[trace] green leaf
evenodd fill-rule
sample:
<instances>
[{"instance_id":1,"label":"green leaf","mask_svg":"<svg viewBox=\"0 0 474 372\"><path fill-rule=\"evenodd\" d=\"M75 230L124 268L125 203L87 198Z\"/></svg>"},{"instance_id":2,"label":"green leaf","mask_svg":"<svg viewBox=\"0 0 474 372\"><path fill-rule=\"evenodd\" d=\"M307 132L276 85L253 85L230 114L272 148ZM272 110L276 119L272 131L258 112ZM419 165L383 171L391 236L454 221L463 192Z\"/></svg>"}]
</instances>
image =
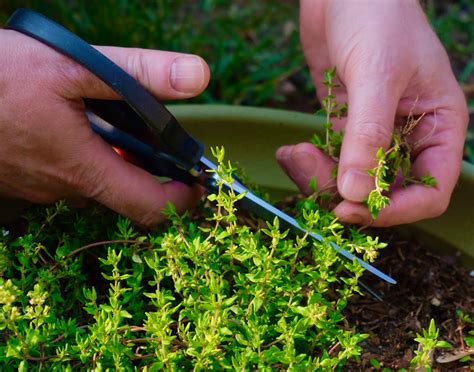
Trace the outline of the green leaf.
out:
<instances>
[{"instance_id":1,"label":"green leaf","mask_svg":"<svg viewBox=\"0 0 474 372\"><path fill-rule=\"evenodd\" d=\"M436 343L436 347L439 348L452 348L452 346L449 342L441 340L442 341L437 341Z\"/></svg>"},{"instance_id":2,"label":"green leaf","mask_svg":"<svg viewBox=\"0 0 474 372\"><path fill-rule=\"evenodd\" d=\"M464 337L464 341L468 347L474 347L474 337Z\"/></svg>"},{"instance_id":3,"label":"green leaf","mask_svg":"<svg viewBox=\"0 0 474 372\"><path fill-rule=\"evenodd\" d=\"M385 159L385 152L383 148L381 147L377 150L376 157L379 161Z\"/></svg>"},{"instance_id":4,"label":"green leaf","mask_svg":"<svg viewBox=\"0 0 474 372\"><path fill-rule=\"evenodd\" d=\"M233 332L227 327L221 327L219 328L219 332L221 335L225 335L229 336L233 335Z\"/></svg>"},{"instance_id":5,"label":"green leaf","mask_svg":"<svg viewBox=\"0 0 474 372\"><path fill-rule=\"evenodd\" d=\"M28 365L28 361L24 360L22 360L19 365L18 367L18 371L21 372L27 372L29 370Z\"/></svg>"},{"instance_id":6,"label":"green leaf","mask_svg":"<svg viewBox=\"0 0 474 372\"><path fill-rule=\"evenodd\" d=\"M255 296L253 300L253 306L254 312L258 312L258 310L262 307L263 303L263 299L259 296Z\"/></svg>"},{"instance_id":7,"label":"green leaf","mask_svg":"<svg viewBox=\"0 0 474 372\"><path fill-rule=\"evenodd\" d=\"M241 335L243 334L236 334L235 337L238 343L242 344L240 345L248 346L249 344L249 342Z\"/></svg>"},{"instance_id":8,"label":"green leaf","mask_svg":"<svg viewBox=\"0 0 474 372\"><path fill-rule=\"evenodd\" d=\"M121 310L120 312L120 316L124 318L132 318L132 315L128 312L125 310Z\"/></svg>"},{"instance_id":9,"label":"green leaf","mask_svg":"<svg viewBox=\"0 0 474 372\"><path fill-rule=\"evenodd\" d=\"M136 253L135 252L132 256L132 261L139 264L142 264L143 262L140 256Z\"/></svg>"},{"instance_id":10,"label":"green leaf","mask_svg":"<svg viewBox=\"0 0 474 372\"><path fill-rule=\"evenodd\" d=\"M65 257L71 250L70 246L66 245L62 245L56 249L56 253L58 257Z\"/></svg>"},{"instance_id":11,"label":"green leaf","mask_svg":"<svg viewBox=\"0 0 474 372\"><path fill-rule=\"evenodd\" d=\"M318 177L315 176L311 177L311 178L309 182L309 187L312 191L313 192L317 192L317 178Z\"/></svg>"},{"instance_id":12,"label":"green leaf","mask_svg":"<svg viewBox=\"0 0 474 372\"><path fill-rule=\"evenodd\" d=\"M370 361L371 365L375 368L377 369L381 368L381 364L380 363L377 359L373 358L371 358Z\"/></svg>"},{"instance_id":13,"label":"green leaf","mask_svg":"<svg viewBox=\"0 0 474 372\"><path fill-rule=\"evenodd\" d=\"M429 187L433 187L437 186L437 181L434 177L429 174L422 176L420 181L426 186Z\"/></svg>"},{"instance_id":14,"label":"green leaf","mask_svg":"<svg viewBox=\"0 0 474 372\"><path fill-rule=\"evenodd\" d=\"M217 199L217 195L215 194L209 194L207 197L208 200L212 202L216 201Z\"/></svg>"},{"instance_id":15,"label":"green leaf","mask_svg":"<svg viewBox=\"0 0 474 372\"><path fill-rule=\"evenodd\" d=\"M9 337L8 340L7 344L6 357L14 357L19 359L23 359L21 341L18 339L13 337Z\"/></svg>"}]
</instances>

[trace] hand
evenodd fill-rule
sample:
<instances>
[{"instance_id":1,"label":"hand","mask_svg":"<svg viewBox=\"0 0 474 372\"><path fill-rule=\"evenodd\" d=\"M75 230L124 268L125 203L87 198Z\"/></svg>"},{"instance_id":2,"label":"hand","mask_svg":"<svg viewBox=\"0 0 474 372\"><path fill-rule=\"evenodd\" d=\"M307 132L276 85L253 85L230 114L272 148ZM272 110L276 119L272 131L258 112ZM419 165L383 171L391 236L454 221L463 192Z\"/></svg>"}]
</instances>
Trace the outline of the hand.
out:
<instances>
[{"instance_id":1,"label":"hand","mask_svg":"<svg viewBox=\"0 0 474 372\"><path fill-rule=\"evenodd\" d=\"M301 0L301 39L307 61L320 99L328 92L321 84L324 70L336 66L340 87L335 92L338 102L348 102L348 117L337 122L336 129L344 129L344 136L338 168L337 189L344 200L333 210L336 216L348 223L368 224L372 221L366 206L361 203L374 187L374 179L366 172L376 165L376 149L389 147L396 118L406 117L412 109L414 115L426 114L409 139L417 145L413 151L412 174L418 178L429 173L437 179L437 186L430 188L420 185L396 188L390 192L390 205L382 210L372 225L383 226L407 223L440 215L447 207L460 171L463 147L468 118L465 100L450 67L448 56L431 28L417 0L398 1L394 0L378 1ZM332 160L308 143L295 146L285 146L277 151L277 158L282 168L287 171L303 192L308 192L308 183L312 176L317 176L318 186L330 183Z\"/></svg>"},{"instance_id":2,"label":"hand","mask_svg":"<svg viewBox=\"0 0 474 372\"><path fill-rule=\"evenodd\" d=\"M169 199L180 211L197 201L201 193L200 189L172 181L161 185L157 179L143 170L125 161L106 143L92 131L85 116L82 98L114 99L119 97L105 84L84 68L36 40L11 30L0 30L0 137L2 141L0 148L0 194L9 197L21 198L38 203L50 203L63 198L91 198L143 225L152 225L162 221L161 211ZM108 47L96 47L104 54L137 79L158 98L165 99L189 98L199 93L206 87L209 80L209 70L207 65L200 57L170 52Z\"/></svg>"}]
</instances>

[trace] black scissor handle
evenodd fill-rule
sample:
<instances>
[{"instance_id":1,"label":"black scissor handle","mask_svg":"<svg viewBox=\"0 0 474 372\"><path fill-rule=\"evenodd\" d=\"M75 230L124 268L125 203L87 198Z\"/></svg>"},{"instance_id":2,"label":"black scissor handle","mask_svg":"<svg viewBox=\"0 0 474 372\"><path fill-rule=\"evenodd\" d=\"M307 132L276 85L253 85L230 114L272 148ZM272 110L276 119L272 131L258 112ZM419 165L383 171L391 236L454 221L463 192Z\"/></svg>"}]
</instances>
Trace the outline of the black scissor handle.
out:
<instances>
[{"instance_id":1,"label":"black scissor handle","mask_svg":"<svg viewBox=\"0 0 474 372\"><path fill-rule=\"evenodd\" d=\"M140 120L135 121L132 126L122 127L117 123L118 127L134 136L138 136L141 140L163 152L167 153L177 161L179 166L187 170L192 168L197 164L203 153L203 145L187 133L168 110L161 104L135 79L117 65L86 42L59 24L40 14L28 9L17 9L6 23L5 28L15 30L34 38L64 54L83 66L102 80L121 96L128 105L124 110L133 111Z\"/></svg>"},{"instance_id":2,"label":"black scissor handle","mask_svg":"<svg viewBox=\"0 0 474 372\"><path fill-rule=\"evenodd\" d=\"M158 176L167 177L190 185L196 182L196 177L192 176L191 173L177 166L174 158L165 153L158 151L151 146L141 141L136 137L131 135L115 126L113 126L101 117L92 112L86 111L92 129L111 145L123 150L128 154L132 154L137 157L140 162L139 166L152 174Z\"/></svg>"}]
</instances>

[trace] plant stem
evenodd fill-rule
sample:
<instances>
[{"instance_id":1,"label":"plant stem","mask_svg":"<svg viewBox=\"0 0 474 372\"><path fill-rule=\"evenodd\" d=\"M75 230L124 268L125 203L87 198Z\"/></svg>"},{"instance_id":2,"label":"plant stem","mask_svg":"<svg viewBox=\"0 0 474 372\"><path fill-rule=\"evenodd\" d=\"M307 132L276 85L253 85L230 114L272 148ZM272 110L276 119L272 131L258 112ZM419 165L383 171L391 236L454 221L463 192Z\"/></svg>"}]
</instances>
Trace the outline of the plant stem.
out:
<instances>
[{"instance_id":1,"label":"plant stem","mask_svg":"<svg viewBox=\"0 0 474 372\"><path fill-rule=\"evenodd\" d=\"M150 246L150 243L145 241L133 240L122 240L119 239L115 240L109 240L92 243L81 247L76 249L68 254L63 258L62 262L57 262L52 266L50 270L52 271L56 269L59 264L65 261L71 257L85 250L98 246L109 244L130 244L145 245Z\"/></svg>"}]
</instances>

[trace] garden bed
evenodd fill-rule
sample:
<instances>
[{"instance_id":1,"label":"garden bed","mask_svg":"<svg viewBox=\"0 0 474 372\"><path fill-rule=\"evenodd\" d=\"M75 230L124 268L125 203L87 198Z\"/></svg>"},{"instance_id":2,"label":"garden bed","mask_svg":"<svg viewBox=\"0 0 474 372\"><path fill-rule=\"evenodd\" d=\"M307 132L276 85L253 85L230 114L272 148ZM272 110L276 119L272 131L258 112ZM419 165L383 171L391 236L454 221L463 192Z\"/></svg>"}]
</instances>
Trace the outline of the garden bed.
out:
<instances>
[{"instance_id":1,"label":"garden bed","mask_svg":"<svg viewBox=\"0 0 474 372\"><path fill-rule=\"evenodd\" d=\"M343 370L372 370L408 368L418 346L414 339L434 319L440 331L439 339L449 341L455 350L468 349L463 340L470 330L455 314L459 311L471 315L474 307L474 279L471 272L457 261L455 250L449 255L436 253L412 240L406 240L390 229L371 231L389 243L376 262L378 267L392 276L399 282L395 285L387 284L367 273L360 279L383 298L382 303L366 292L363 296L354 293L343 313L347 319L346 330L354 329L358 334L368 334L368 338L360 342L361 356L359 360L349 360ZM107 303L110 292L110 282L103 279L104 267L99 261L106 259L106 246L118 248L123 251L122 274L129 273L137 274L137 263L144 260L153 238L143 239L143 247L139 240L149 233L134 229L122 219L102 209L92 206L85 209L68 211L62 207L48 210L41 208L28 216L28 221L21 219L7 226L10 238L23 235L23 247L13 244L18 260L14 265L30 260L35 269L27 274L32 284L37 280L30 276L35 273L47 281L46 273L60 269L65 278L48 283L53 286L64 285L66 289L54 291L56 297L60 292L64 297L66 310L55 309L57 316L73 316L83 304L84 299L76 303L67 298L68 292L77 291L77 296L81 297L83 288L95 288L97 295L97 303ZM88 328L93 329L97 320L88 306L89 316L85 312L79 323L57 335L55 339L69 338L70 343L75 337L74 332L81 334ZM203 227L212 227L213 223L206 220L211 210L199 208L191 211L191 220ZM470 371L469 362L456 362L446 364L433 363L437 371ZM28 257L34 247L29 245L28 232L41 231L39 240L47 247L37 250L38 258ZM264 221L257 221L245 213L239 213L238 224L248 226L255 231L265 226ZM41 365L47 366L53 359L51 355L33 355L25 358L29 367ZM122 335L119 344L150 339L139 326L135 328L137 337ZM144 303L130 303L124 306L133 318L137 315L131 310L146 307L151 313L157 305L151 300L148 306ZM153 362L153 354L141 355L137 347L135 366L139 365L140 357ZM171 348L175 352L183 347L183 339L178 337ZM337 344L325 351L335 355L340 351ZM12 335L10 331L3 331L4 346ZM65 357L63 365L79 366L77 359L68 363ZM285 369L285 364L275 361L272 368ZM112 231L114 222L119 229L115 232L106 232L109 223ZM76 271L78 286L74 284L74 275L71 270ZM89 243L78 247L76 240ZM177 313L168 320L175 324ZM434 360L442 354L437 350L433 356ZM264 301L261 307L272 306ZM168 224L162 231L173 227ZM134 282L126 279L127 286ZM126 240L130 240L131 244L122 244ZM94 227L94 220L101 220ZM310 263L311 258L301 260ZM154 236L158 237L162 233L156 232ZM141 319L132 319L133 324ZM113 236L119 241L114 243ZM237 330L231 327L233 334ZM175 329L168 336L176 333Z\"/></svg>"},{"instance_id":2,"label":"garden bed","mask_svg":"<svg viewBox=\"0 0 474 372\"><path fill-rule=\"evenodd\" d=\"M440 331L439 339L449 341L456 349L467 348L463 338L469 331L468 326L462 322L456 312L461 311L472 316L474 305L474 284L471 272L457 261L457 252L448 245L436 242L430 247L420 244L414 239L409 240L392 230L377 230L374 234L381 234L389 244L375 264L398 280L397 286L388 285L366 274L361 280L383 296L383 303L368 295L362 296L355 294L343 312L349 322L344 326L349 330L353 325L358 333L370 336L359 343L362 347L360 360L350 360L343 370L380 369L385 367L392 369L408 368L418 346L413 338L434 319ZM123 252L124 258L135 269L139 262L144 265L141 256L133 254L153 244L145 239L141 242L127 235L129 226L103 210L98 214L92 208L74 214L75 221L59 221L56 227L49 225L49 219L55 212L45 213L45 218L30 218L28 226L23 219L8 227L11 237L20 236L29 231L43 230L47 234L42 236L39 245L31 244L27 237L12 247L14 253L2 251L10 259L0 262L0 270L8 270L8 265L14 264L19 276L25 275L25 286L20 288L25 293L31 293L29 302L23 298L22 308L27 309L29 305L42 306L41 299L42 288L34 288L36 274L42 283L64 286L64 290L51 289L55 295L65 297L54 298L52 303L65 307L64 315L73 317L81 314L79 324L62 324L53 320L26 314L31 323L45 321L59 325L50 332L55 337L43 339L44 335L19 329L19 334L29 334L27 341L35 345L25 354L28 349L13 340L15 332L3 330L0 345L11 356L6 368L11 367L15 358L24 360L20 366L26 368L34 366L45 367L56 358L73 367L81 365L97 366L96 354L87 357L87 345L83 345L84 352L83 361L79 361L77 350L64 350L62 357L50 354L52 349L43 350L48 342L65 348L65 339L72 346L76 340L76 333L80 336L93 327L100 334L95 324L94 310L78 311L84 302L84 288L96 288L99 302L105 315L108 298L109 282L103 278L104 268L99 259L106 259L107 246ZM265 61L270 61L259 47L249 48L243 43L237 43L242 50L250 50L245 54L212 47L224 56L207 56L210 61L216 63L213 67L214 79L204 98L197 99L205 102L217 100L238 103L290 108L300 111L313 112L316 105L313 91L308 88L308 74L303 69L301 54L281 57L277 61L296 61L290 66L270 70ZM124 331L122 327L120 337L102 340L105 348L121 347L133 366L146 365L140 362L154 359L152 355L139 353L145 342L158 342L157 337L146 333L144 329L135 328ZM244 142L248 147L263 150L252 142L252 137L274 141L296 142L310 137L285 130L279 122L272 132L272 138L268 138L268 128L255 128L254 123L250 118L247 133L238 128L243 140L234 142L241 147ZM462 246L467 240L464 234L474 231L468 228L471 211L464 210L462 215L455 207L439 224L438 237L448 235L456 237L456 246ZM448 29L443 35L450 40L454 34L456 43L447 49L456 50L458 35L463 36L470 23L464 16L460 30L452 32L451 20L457 17L454 7L442 5L434 6L435 2L429 2L432 12L441 12L436 30ZM110 32L92 29L101 43L117 42L116 30L126 30L119 43L136 45L136 37L130 34L130 20L125 26L109 25ZM464 84L472 84L472 59L454 58L454 68L457 76L465 76ZM261 66L261 70L271 74L258 77L260 70L248 78L242 78L242 70L230 68L235 65ZM450 364L438 364L433 365L440 370L469 370L469 362L454 362ZM131 310L140 308L152 312L158 307L148 298L149 303L127 306L128 313L121 314L125 317L137 315ZM275 167L263 166L258 171L263 184L275 176ZM170 340L169 353L176 353L186 347L182 337ZM80 19L88 12L75 13L67 9L66 14L76 17L74 25L104 23ZM260 158L247 150L245 154L230 157L244 162L248 159L259 166ZM151 43L155 43L156 35L171 35L164 32L151 32L134 27L140 36L149 35ZM472 189L462 188L463 195L453 198L456 206L466 202L466 195L472 195ZM198 110L191 106L188 121L199 126ZM63 276L56 283L50 282L49 272L60 268ZM174 328L167 336L178 336L177 314L168 319ZM216 123L221 126L220 109L201 109L217 117ZM224 68L218 63L229 55L239 56ZM285 189L289 188L289 181L283 180L267 186ZM466 148L466 159L472 160L472 129L470 139ZM336 342L325 350L334 357L340 350ZM292 45L296 45L295 23L289 22ZM18 269L21 265L15 259L36 267L32 271ZM71 293L82 299L82 303L70 302L67 298ZM468 1L462 1L459 12L468 14ZM174 34L172 48L187 50L188 44L176 46L173 42L177 39ZM256 222L248 217L242 217L249 226L257 226ZM256 40L251 31L245 31L245 39ZM277 342L264 344L264 349L280 346ZM228 71L238 71L240 84L235 85L236 77ZM271 367L284 369L285 364L276 361ZM137 234L140 239L147 234L131 229L131 234ZM438 254L433 248L439 248L452 255ZM76 353L76 360L68 361L68 353ZM211 19L210 25L229 24L226 20L219 23ZM59 263L70 257L74 258L62 267ZM160 48L170 41L165 37L160 42ZM201 211L195 212L195 218L202 220ZM219 33L208 27L212 32L212 40L219 41L213 37ZM127 285L132 286L134 291L138 291L128 277ZM196 357L191 350L187 356L190 360ZM277 85L278 100L272 100ZM234 321L231 331L235 335L237 325ZM114 364L110 359L104 362L107 367ZM122 22L124 17L107 17ZM135 18L143 19L138 8ZM187 40L190 34L185 30L183 40ZM93 11L89 14L101 16L101 12ZM131 353L130 343L135 343L136 347ZM441 354L438 350L433 356L435 360ZM234 16L239 27L242 19ZM149 368L161 369L160 363ZM420 226L430 226L430 222L423 222ZM126 7L119 12L131 13ZM206 40L200 35L195 35L198 40ZM108 233L117 226L119 231ZM166 24L163 22L155 20L154 24ZM242 122L241 118L235 118L234 122ZM117 9L106 4L104 8ZM156 46L144 42L143 46ZM279 52L286 48L273 48ZM132 239L135 243L122 243ZM140 323L144 319L132 319ZM197 137L202 138L198 128ZM192 50L201 53L198 47ZM286 12L275 12L286 16ZM237 139L233 133L229 138ZM171 287L168 281L164 287ZM92 36L85 39L95 40ZM246 13L241 14L247 20ZM255 24L265 24L259 21Z\"/></svg>"},{"instance_id":3,"label":"garden bed","mask_svg":"<svg viewBox=\"0 0 474 372\"><path fill-rule=\"evenodd\" d=\"M18 327L4 330L2 348L7 366L42 365L53 362L79 367L90 363L94 366L169 368L259 368L290 369L294 366L309 369L327 363L325 368L345 365L349 369L407 368L418 347L414 339L433 319L440 330L439 339L450 342L456 351L469 349L465 340L472 326L459 318L461 313L472 316L474 282L468 270L456 261L457 249L472 255L470 230L470 209L465 201L472 189L472 170L466 166L446 217L417 226L415 236L431 242L429 248L438 248L437 240L425 239L425 232L440 238L455 245L442 256L391 230L374 230L389 244L375 264L399 281L397 285L387 285L367 274L361 280L383 296L384 302L379 302L368 295L357 296L357 286L349 272L358 277L358 268L338 259L327 245L303 246L290 236L285 239L277 229L243 214L239 216L239 228L222 216L223 225L215 228L216 209L198 208L182 224L177 216L170 215L174 222L153 232L140 231L114 214L94 207L69 211L62 205L39 209L7 228L9 232L0 246L1 262L0 269L5 280L14 279L16 286L9 288L1 301L12 301L4 312L12 317L12 306L18 307L22 313ZM180 106L171 108L180 121L209 146L224 143L232 159L238 159L254 180L276 195L289 194L294 186L275 167L272 155L280 143L301 141L319 128L313 115L261 109L218 106ZM326 212L320 211L316 228L330 239L350 238L343 244L364 247L357 252L364 257L380 244L359 235L356 229L342 231ZM211 326L202 323L213 310L218 310L220 334L207 339ZM219 309L209 291L224 291L223 300L230 309ZM466 369L469 362L436 366L443 370ZM294 213L298 210L293 197L282 206ZM162 276L163 285L153 290L154 275ZM272 247L272 234L278 236L276 245ZM218 287L213 286L211 278L218 278ZM316 205L311 204L307 211L316 211ZM248 239L255 240L255 246L248 244ZM203 242L213 242L209 248Z\"/></svg>"}]
</instances>

